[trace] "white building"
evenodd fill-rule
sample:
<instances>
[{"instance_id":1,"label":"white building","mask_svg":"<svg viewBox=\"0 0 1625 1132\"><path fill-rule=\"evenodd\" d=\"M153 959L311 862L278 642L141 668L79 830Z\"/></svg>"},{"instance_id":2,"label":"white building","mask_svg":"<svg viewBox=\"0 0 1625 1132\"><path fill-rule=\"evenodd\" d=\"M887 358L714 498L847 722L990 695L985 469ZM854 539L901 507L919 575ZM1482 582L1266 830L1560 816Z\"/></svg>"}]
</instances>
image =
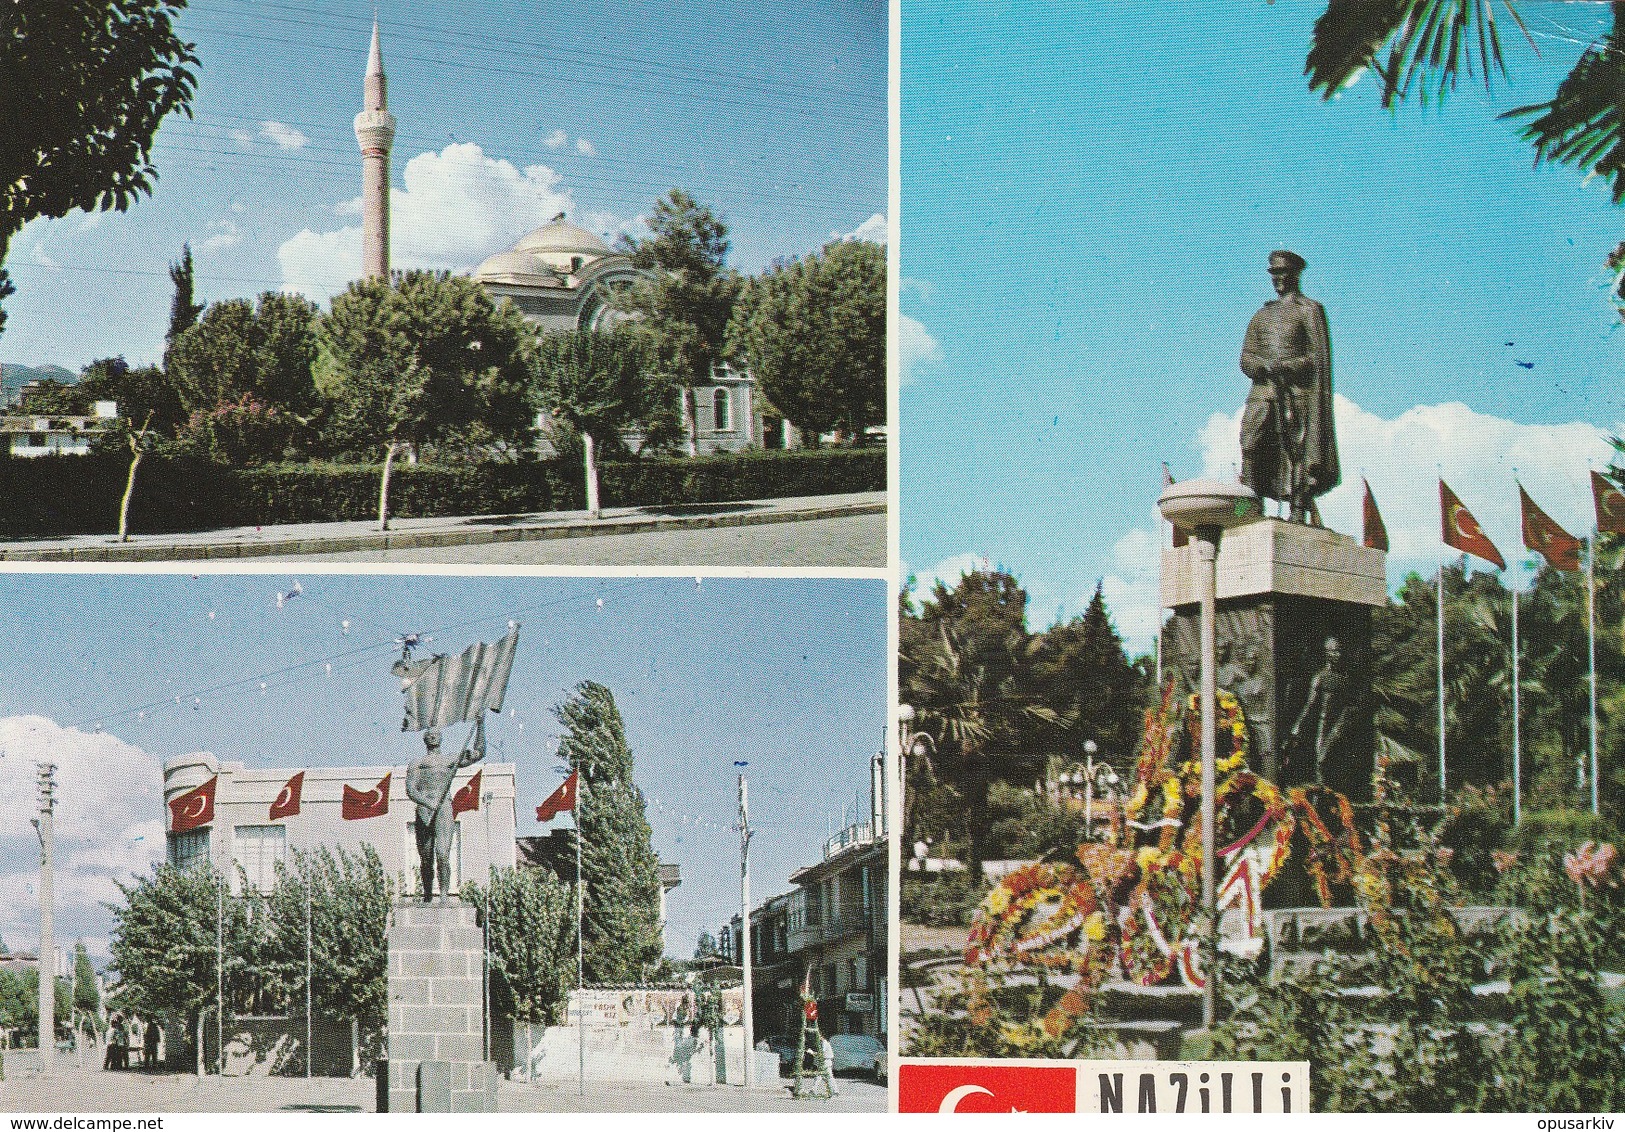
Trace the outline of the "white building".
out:
<instances>
[{"instance_id":1,"label":"white building","mask_svg":"<svg viewBox=\"0 0 1625 1132\"><path fill-rule=\"evenodd\" d=\"M216 778L213 821L202 828L167 835L167 861L181 866L203 857L238 884L236 867L241 866L250 883L267 892L272 886L276 861L291 861L292 850L345 849L354 853L369 844L377 851L386 873L396 879L398 895L420 893L415 831L416 806L405 795L405 766L306 767L298 813L273 819L269 810L297 768L248 768L241 762L221 762L205 752L167 758L164 765L165 803ZM479 772L481 785L478 809L458 814L452 856L452 889L459 888L463 878L483 881L492 866L510 868L516 865L514 764L483 761L459 772L452 791L460 790ZM383 816L348 821L341 816L344 786L363 792L376 788L386 773L390 775L388 810Z\"/></svg>"},{"instance_id":2,"label":"white building","mask_svg":"<svg viewBox=\"0 0 1625 1132\"><path fill-rule=\"evenodd\" d=\"M91 414L12 413L0 417L0 440L12 456L27 458L52 455L86 455L97 438L106 433L118 415L116 402L97 401Z\"/></svg>"}]
</instances>

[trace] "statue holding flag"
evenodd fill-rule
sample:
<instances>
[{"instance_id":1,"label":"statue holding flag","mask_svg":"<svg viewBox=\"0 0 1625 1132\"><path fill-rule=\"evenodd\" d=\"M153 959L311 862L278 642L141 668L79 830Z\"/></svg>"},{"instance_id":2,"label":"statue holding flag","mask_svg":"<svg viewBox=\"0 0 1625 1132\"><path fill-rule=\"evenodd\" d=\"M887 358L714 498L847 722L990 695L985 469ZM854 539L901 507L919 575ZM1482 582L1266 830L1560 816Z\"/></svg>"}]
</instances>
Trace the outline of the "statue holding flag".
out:
<instances>
[{"instance_id":1,"label":"statue holding flag","mask_svg":"<svg viewBox=\"0 0 1625 1132\"><path fill-rule=\"evenodd\" d=\"M455 805L450 791L457 771L481 760L485 755L484 712L501 712L520 627L514 623L505 637L494 644L476 643L455 658L438 654L420 661L411 660L409 642L391 671L401 679L406 702L402 730L423 730L425 751L406 768L406 792L417 808L416 834L423 901L427 903L434 899L436 875L442 897L450 897L450 856L455 826ZM474 727L462 750L454 754L443 750L441 729L456 723L473 721Z\"/></svg>"}]
</instances>

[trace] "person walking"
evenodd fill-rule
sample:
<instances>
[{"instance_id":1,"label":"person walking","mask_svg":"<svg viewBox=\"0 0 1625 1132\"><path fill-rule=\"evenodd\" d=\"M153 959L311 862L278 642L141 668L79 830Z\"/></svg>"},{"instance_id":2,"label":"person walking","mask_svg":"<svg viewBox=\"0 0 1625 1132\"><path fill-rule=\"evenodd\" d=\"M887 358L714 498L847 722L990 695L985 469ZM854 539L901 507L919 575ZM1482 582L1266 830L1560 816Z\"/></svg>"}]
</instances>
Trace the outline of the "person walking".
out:
<instances>
[{"instance_id":1,"label":"person walking","mask_svg":"<svg viewBox=\"0 0 1625 1132\"><path fill-rule=\"evenodd\" d=\"M143 1049L143 1068L150 1072L156 1068L161 1035L160 1029L155 1019L148 1021L144 1034Z\"/></svg>"},{"instance_id":2,"label":"person walking","mask_svg":"<svg viewBox=\"0 0 1625 1132\"><path fill-rule=\"evenodd\" d=\"M829 1099L836 1097L839 1091L835 1082L833 1049L828 1037L820 1034L819 1038L822 1064L821 1069L822 1078L826 1087Z\"/></svg>"}]
</instances>

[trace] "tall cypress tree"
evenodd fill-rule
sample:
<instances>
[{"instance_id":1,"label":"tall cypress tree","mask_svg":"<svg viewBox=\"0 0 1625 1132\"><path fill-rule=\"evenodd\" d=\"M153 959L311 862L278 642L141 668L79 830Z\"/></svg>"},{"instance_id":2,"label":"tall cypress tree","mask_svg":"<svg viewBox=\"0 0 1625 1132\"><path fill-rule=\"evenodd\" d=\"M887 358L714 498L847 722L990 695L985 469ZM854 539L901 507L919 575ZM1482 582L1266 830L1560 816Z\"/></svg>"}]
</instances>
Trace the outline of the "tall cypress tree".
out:
<instances>
[{"instance_id":1,"label":"tall cypress tree","mask_svg":"<svg viewBox=\"0 0 1625 1132\"><path fill-rule=\"evenodd\" d=\"M84 940L80 938L76 943L74 950L73 985L73 1005L77 1010L90 1014L98 1013L100 1006L100 994L96 981L94 969L89 957Z\"/></svg>"},{"instance_id":2,"label":"tall cypress tree","mask_svg":"<svg viewBox=\"0 0 1625 1132\"><path fill-rule=\"evenodd\" d=\"M169 272L174 288L169 325L165 338L167 354L181 334L197 323L204 307L194 299L194 265L189 243L183 245L183 254L181 260L170 265Z\"/></svg>"},{"instance_id":3,"label":"tall cypress tree","mask_svg":"<svg viewBox=\"0 0 1625 1132\"><path fill-rule=\"evenodd\" d=\"M660 966L663 952L659 867L641 793L632 781L634 759L624 734L624 725L609 688L587 680L576 687L574 695L554 710L567 731L558 750L580 777L578 819L582 845L584 896L583 953L588 983L644 982Z\"/></svg>"}]
</instances>

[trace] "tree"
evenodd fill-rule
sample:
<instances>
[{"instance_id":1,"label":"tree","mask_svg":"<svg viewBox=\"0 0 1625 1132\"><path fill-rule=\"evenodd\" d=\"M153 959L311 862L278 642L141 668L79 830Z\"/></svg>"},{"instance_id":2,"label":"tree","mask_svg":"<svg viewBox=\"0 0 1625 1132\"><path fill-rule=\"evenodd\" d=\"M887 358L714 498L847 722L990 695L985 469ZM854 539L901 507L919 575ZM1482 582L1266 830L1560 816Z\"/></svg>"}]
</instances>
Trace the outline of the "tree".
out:
<instances>
[{"instance_id":1,"label":"tree","mask_svg":"<svg viewBox=\"0 0 1625 1132\"><path fill-rule=\"evenodd\" d=\"M886 269L884 248L868 241L832 242L818 254L776 265L746 284L728 328L728 353L748 364L768 400L804 432L813 436L835 429L856 441L861 440L867 427L885 419L886 379Z\"/></svg>"},{"instance_id":2,"label":"tree","mask_svg":"<svg viewBox=\"0 0 1625 1132\"><path fill-rule=\"evenodd\" d=\"M601 515L597 451L617 441L622 430L670 412L670 385L651 370L652 355L646 337L624 324L609 330L586 329L542 336L537 347L535 396L539 406L582 437L588 510L595 519Z\"/></svg>"},{"instance_id":3,"label":"tree","mask_svg":"<svg viewBox=\"0 0 1625 1132\"><path fill-rule=\"evenodd\" d=\"M587 680L578 685L573 696L555 708L555 715L567 730L558 752L580 776L578 807L584 893L583 952L588 983L644 982L660 967L663 949L659 868L642 794L632 782L633 754L627 744L622 720L609 688Z\"/></svg>"},{"instance_id":4,"label":"tree","mask_svg":"<svg viewBox=\"0 0 1625 1132\"><path fill-rule=\"evenodd\" d=\"M330 313L321 321L321 348L341 376L331 391L330 435L336 443L360 451L382 444L384 458L380 486L379 528L387 529L389 476L395 459L404 447L416 455L426 443L456 441L468 449L520 444L531 422L526 400L536 335L512 303L496 304L476 282L447 274L412 270L391 281L362 279L333 300Z\"/></svg>"},{"instance_id":5,"label":"tree","mask_svg":"<svg viewBox=\"0 0 1625 1132\"><path fill-rule=\"evenodd\" d=\"M1086 740L1095 740L1100 754L1126 775L1137 751L1150 683L1129 661L1105 603L1102 587L1099 583L1084 614L1050 628L1039 637L1032 661L1032 680L1035 693L1069 725L1061 735L1051 728L1036 727L1033 734L1044 747L1031 753L1039 761L1059 744L1075 758Z\"/></svg>"},{"instance_id":6,"label":"tree","mask_svg":"<svg viewBox=\"0 0 1625 1132\"><path fill-rule=\"evenodd\" d=\"M131 367L122 356L94 360L81 371L78 387L85 402L112 401L116 403L121 420L135 424L150 419L154 434L171 438L186 418L179 395L165 371L156 366Z\"/></svg>"},{"instance_id":7,"label":"tree","mask_svg":"<svg viewBox=\"0 0 1625 1132\"><path fill-rule=\"evenodd\" d=\"M195 85L193 46L175 35L173 21L186 5L183 0L14 0L6 6L6 27L0 38L0 88L8 92L5 125L0 131L0 264L4 263L10 240L32 219L63 216L73 209L122 211L151 188L158 175L149 155L159 125L171 112L189 113ZM0 302L15 289L0 266Z\"/></svg>"},{"instance_id":8,"label":"tree","mask_svg":"<svg viewBox=\"0 0 1625 1132\"><path fill-rule=\"evenodd\" d=\"M387 1019L387 922L394 891L375 848L365 843L357 854L340 847L336 853L325 847L310 853L295 851L291 865L279 861L265 919L270 926L263 969L288 991L304 991L307 896L310 921L312 1012L318 1016L346 1019L351 1023L352 1076L360 1073L363 1045L378 1045ZM303 1013L304 994L294 996L297 1012Z\"/></svg>"},{"instance_id":9,"label":"tree","mask_svg":"<svg viewBox=\"0 0 1625 1132\"><path fill-rule=\"evenodd\" d=\"M165 864L133 885L114 880L123 897L122 905L111 906L115 922L111 944L112 967L121 977L123 1002L142 1015L176 1018L198 1037L198 1067L202 1073L202 1027L205 1016L215 1010L217 987L217 956L223 957L223 973L227 986L237 985L258 953L255 943L258 934L248 901L222 897L227 887L226 879L207 867L179 868ZM217 916L225 945L217 951Z\"/></svg>"},{"instance_id":10,"label":"tree","mask_svg":"<svg viewBox=\"0 0 1625 1132\"><path fill-rule=\"evenodd\" d=\"M194 300L194 265L189 243L185 243L181 260L169 266L169 275L174 287L169 323L165 336L166 354L184 332L196 324L205 307Z\"/></svg>"},{"instance_id":11,"label":"tree","mask_svg":"<svg viewBox=\"0 0 1625 1132\"><path fill-rule=\"evenodd\" d=\"M1329 100L1369 68L1380 82L1382 105L1392 110L1414 92L1423 103L1443 100L1462 74L1481 77L1488 90L1494 73L1507 74L1498 25L1494 16L1495 0L1391 0L1385 4L1360 0L1331 0L1316 23L1305 69L1311 88ZM1609 29L1587 48L1548 101L1510 109L1501 117L1527 119L1521 136L1535 147L1536 160L1578 165L1585 174L1606 177L1611 183L1614 203L1625 201L1625 52L1620 4L1614 3ZM1500 1L1533 50L1534 40L1511 0Z\"/></svg>"},{"instance_id":12,"label":"tree","mask_svg":"<svg viewBox=\"0 0 1625 1132\"><path fill-rule=\"evenodd\" d=\"M97 984L95 971L92 965L83 939L78 939L74 949L74 961L72 989L72 1005L75 1010L95 1016L100 1010L100 992Z\"/></svg>"},{"instance_id":13,"label":"tree","mask_svg":"<svg viewBox=\"0 0 1625 1132\"><path fill-rule=\"evenodd\" d=\"M697 960L716 958L720 955L719 947L715 938L709 931L702 930L698 938L693 958Z\"/></svg>"},{"instance_id":14,"label":"tree","mask_svg":"<svg viewBox=\"0 0 1625 1132\"><path fill-rule=\"evenodd\" d=\"M550 1026L564 1021L568 993L576 980L575 890L549 871L529 868L491 869L488 884L464 882L461 899L479 908L486 932L490 968L493 1017L521 1022L526 1026L526 1059L533 1048L532 1025Z\"/></svg>"},{"instance_id":15,"label":"tree","mask_svg":"<svg viewBox=\"0 0 1625 1132\"><path fill-rule=\"evenodd\" d=\"M649 223L651 235L641 239L622 236L616 247L646 274L640 281L617 288L613 301L616 308L633 316L639 332L649 338L659 371L671 384L687 388L709 381L712 369L724 359L727 329L741 286L741 278L724 264L730 247L725 222L682 190L674 188L655 204Z\"/></svg>"},{"instance_id":16,"label":"tree","mask_svg":"<svg viewBox=\"0 0 1625 1132\"><path fill-rule=\"evenodd\" d=\"M317 402L312 370L316 352L317 307L300 297L267 291L255 303L239 298L210 305L196 324L180 333L166 354L167 375L187 416L176 432L183 447L220 462L238 465L281 459L295 442Z\"/></svg>"}]
</instances>

